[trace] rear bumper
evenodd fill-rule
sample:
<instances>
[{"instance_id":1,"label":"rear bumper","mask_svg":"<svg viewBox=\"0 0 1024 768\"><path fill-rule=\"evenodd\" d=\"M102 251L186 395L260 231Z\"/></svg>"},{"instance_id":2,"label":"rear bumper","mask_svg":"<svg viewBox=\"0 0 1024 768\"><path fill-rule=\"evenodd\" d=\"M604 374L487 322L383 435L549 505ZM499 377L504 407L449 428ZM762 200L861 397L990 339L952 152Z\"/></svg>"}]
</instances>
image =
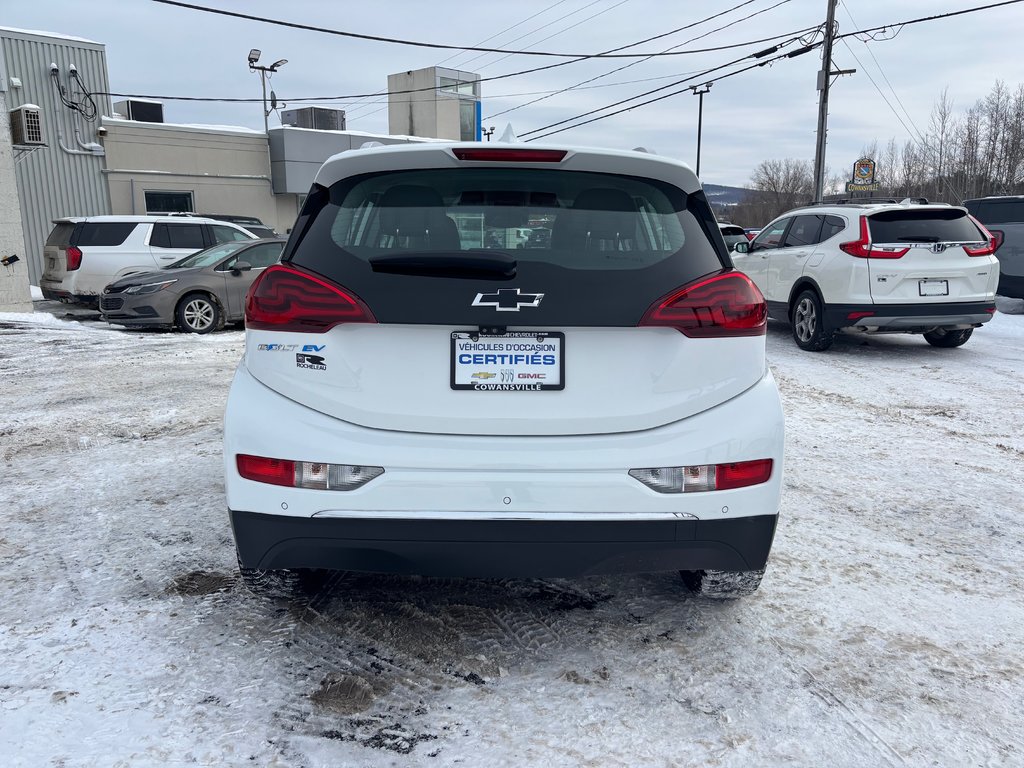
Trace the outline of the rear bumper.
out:
<instances>
[{"instance_id":1,"label":"rear bumper","mask_svg":"<svg viewBox=\"0 0 1024 768\"><path fill-rule=\"evenodd\" d=\"M67 290L51 288L41 285L40 289L44 299L63 302L86 305L92 307L98 307L98 297L94 295L89 295L77 294Z\"/></svg>"},{"instance_id":2,"label":"rear bumper","mask_svg":"<svg viewBox=\"0 0 1024 768\"><path fill-rule=\"evenodd\" d=\"M778 518L776 514L716 520L561 521L470 519L376 519L308 518L233 511L229 513L240 560L244 567L268 569L317 568L441 576L524 576L569 577L593 574L696 570L752 570L764 567L771 547Z\"/></svg>"},{"instance_id":3,"label":"rear bumper","mask_svg":"<svg viewBox=\"0 0 1024 768\"><path fill-rule=\"evenodd\" d=\"M994 300L983 302L966 302L931 304L838 304L825 306L824 314L826 327L833 329L850 327L913 332L923 332L936 327L949 327L954 326L973 327L990 321L995 310Z\"/></svg>"}]
</instances>

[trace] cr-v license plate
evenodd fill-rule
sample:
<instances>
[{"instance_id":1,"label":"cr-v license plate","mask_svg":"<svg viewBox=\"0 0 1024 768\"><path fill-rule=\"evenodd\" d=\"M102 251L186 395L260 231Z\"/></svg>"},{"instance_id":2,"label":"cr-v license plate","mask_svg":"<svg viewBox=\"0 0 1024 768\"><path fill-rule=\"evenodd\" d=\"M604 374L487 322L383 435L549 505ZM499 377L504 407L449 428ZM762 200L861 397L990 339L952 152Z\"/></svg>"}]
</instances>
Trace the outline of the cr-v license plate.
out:
<instances>
[{"instance_id":1,"label":"cr-v license plate","mask_svg":"<svg viewBox=\"0 0 1024 768\"><path fill-rule=\"evenodd\" d=\"M456 331L451 334L451 388L457 390L498 391L540 391L564 389L564 334L559 332L508 332L504 334L486 334L474 331Z\"/></svg>"}]
</instances>

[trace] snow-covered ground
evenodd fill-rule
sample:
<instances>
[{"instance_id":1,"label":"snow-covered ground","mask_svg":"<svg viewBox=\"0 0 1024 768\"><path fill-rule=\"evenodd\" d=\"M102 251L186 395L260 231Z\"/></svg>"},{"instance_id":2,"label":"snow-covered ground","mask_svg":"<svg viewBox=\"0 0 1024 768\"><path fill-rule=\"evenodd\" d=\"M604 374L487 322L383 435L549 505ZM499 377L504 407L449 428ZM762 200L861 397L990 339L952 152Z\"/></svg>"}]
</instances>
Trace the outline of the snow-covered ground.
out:
<instances>
[{"instance_id":1,"label":"snow-covered ground","mask_svg":"<svg viewBox=\"0 0 1024 768\"><path fill-rule=\"evenodd\" d=\"M768 574L757 596L724 605L688 599L672 574L573 580L455 580L339 575L313 596L294 601L254 597L238 585L222 487L220 416L244 335L237 330L205 337L117 330L40 301L33 315L0 315L0 763L6 766L410 766L1024 766L1024 501L1024 314L1000 313L962 349L934 350L918 337L842 337L828 354L800 353L782 325L769 328L768 347L787 413L788 448L782 518Z\"/></svg>"}]
</instances>

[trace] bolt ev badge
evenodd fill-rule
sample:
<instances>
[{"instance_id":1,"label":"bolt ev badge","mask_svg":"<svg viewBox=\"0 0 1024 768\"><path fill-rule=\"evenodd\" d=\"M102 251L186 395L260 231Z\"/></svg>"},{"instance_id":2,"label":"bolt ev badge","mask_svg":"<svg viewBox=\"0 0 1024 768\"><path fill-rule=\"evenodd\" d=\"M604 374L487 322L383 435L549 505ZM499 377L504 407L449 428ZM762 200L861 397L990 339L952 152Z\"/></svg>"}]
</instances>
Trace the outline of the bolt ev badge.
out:
<instances>
[{"instance_id":1,"label":"bolt ev badge","mask_svg":"<svg viewBox=\"0 0 1024 768\"><path fill-rule=\"evenodd\" d=\"M544 293L521 293L519 288L513 289L501 289L493 293L478 293L471 306L487 306L494 307L496 311L503 312L519 311L521 307L538 307L544 296Z\"/></svg>"}]
</instances>

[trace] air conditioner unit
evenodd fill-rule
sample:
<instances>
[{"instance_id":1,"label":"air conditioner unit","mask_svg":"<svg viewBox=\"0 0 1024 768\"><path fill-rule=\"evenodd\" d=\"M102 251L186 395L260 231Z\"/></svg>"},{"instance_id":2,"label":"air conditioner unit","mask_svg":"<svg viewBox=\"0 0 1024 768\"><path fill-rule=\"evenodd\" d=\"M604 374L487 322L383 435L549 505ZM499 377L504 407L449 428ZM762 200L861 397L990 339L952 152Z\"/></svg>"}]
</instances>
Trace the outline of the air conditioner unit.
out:
<instances>
[{"instance_id":1,"label":"air conditioner unit","mask_svg":"<svg viewBox=\"0 0 1024 768\"><path fill-rule=\"evenodd\" d=\"M114 103L113 106L116 113L125 117L130 120L135 121L154 123L163 123L164 119L162 102L152 100L132 99Z\"/></svg>"},{"instance_id":2,"label":"air conditioner unit","mask_svg":"<svg viewBox=\"0 0 1024 768\"><path fill-rule=\"evenodd\" d=\"M32 104L25 104L9 111L12 141L12 145L44 145L45 143L42 126L41 108Z\"/></svg>"},{"instance_id":3,"label":"air conditioner unit","mask_svg":"<svg viewBox=\"0 0 1024 768\"><path fill-rule=\"evenodd\" d=\"M346 114L344 110L311 106L301 108L281 111L282 125L311 129L337 131L346 129Z\"/></svg>"}]
</instances>

